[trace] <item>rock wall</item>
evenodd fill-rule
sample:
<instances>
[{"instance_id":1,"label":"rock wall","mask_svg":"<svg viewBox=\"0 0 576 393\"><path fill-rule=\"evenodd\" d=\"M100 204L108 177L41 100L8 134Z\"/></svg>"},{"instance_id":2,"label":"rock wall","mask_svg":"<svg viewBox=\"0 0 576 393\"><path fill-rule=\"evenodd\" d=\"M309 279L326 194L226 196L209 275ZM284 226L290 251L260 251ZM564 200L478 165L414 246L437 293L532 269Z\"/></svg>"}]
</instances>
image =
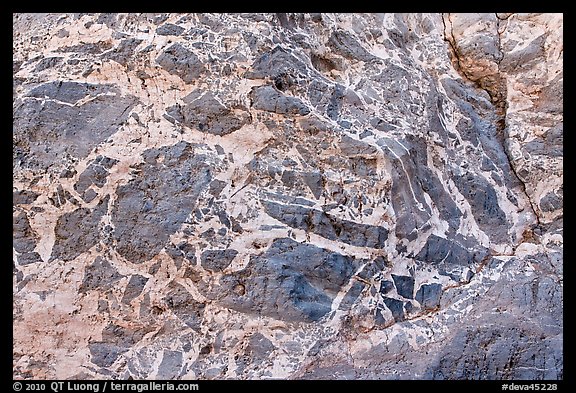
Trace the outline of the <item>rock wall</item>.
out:
<instances>
[{"instance_id":1,"label":"rock wall","mask_svg":"<svg viewBox=\"0 0 576 393\"><path fill-rule=\"evenodd\" d=\"M563 379L563 59L563 14L13 14L13 374L15 378L256 379Z\"/></svg>"}]
</instances>

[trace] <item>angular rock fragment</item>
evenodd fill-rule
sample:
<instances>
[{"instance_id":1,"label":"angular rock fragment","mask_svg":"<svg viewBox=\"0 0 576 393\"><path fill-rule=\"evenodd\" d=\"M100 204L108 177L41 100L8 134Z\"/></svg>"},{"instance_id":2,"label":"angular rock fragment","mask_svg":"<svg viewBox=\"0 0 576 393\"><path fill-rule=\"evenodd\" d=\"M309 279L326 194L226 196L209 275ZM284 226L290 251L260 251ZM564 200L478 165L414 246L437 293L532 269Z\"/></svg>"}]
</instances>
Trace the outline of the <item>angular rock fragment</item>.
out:
<instances>
[{"instance_id":1,"label":"angular rock fragment","mask_svg":"<svg viewBox=\"0 0 576 393\"><path fill-rule=\"evenodd\" d=\"M65 261L69 261L74 259L81 254L87 251L99 242L100 220L106 212L108 207L109 196L105 196L93 209L85 208L79 208L69 213L62 214L56 223L55 232L56 241L53 247L50 259L51 261L57 258Z\"/></svg>"},{"instance_id":2,"label":"angular rock fragment","mask_svg":"<svg viewBox=\"0 0 576 393\"><path fill-rule=\"evenodd\" d=\"M186 83L190 83L196 80L206 69L196 54L179 43L174 43L163 51L156 59L156 63L168 72L181 78Z\"/></svg>"},{"instance_id":3,"label":"angular rock fragment","mask_svg":"<svg viewBox=\"0 0 576 393\"><path fill-rule=\"evenodd\" d=\"M150 259L162 249L172 233L176 232L185 221L194 208L196 201L200 194L211 181L211 171L204 155L196 154L193 146L186 142L180 142L175 145L147 150L144 155L145 161L139 169L139 174L127 183L117 189L117 198L112 210L112 218L115 228L113 235L117 251L125 258L133 263L141 263ZM137 232L132 229L139 228Z\"/></svg>"},{"instance_id":4,"label":"angular rock fragment","mask_svg":"<svg viewBox=\"0 0 576 393\"><path fill-rule=\"evenodd\" d=\"M270 112L289 115L299 115L303 116L310 113L310 109L299 99L295 97L290 97L283 94L271 86L260 86L252 89L250 96L253 108Z\"/></svg>"},{"instance_id":5,"label":"angular rock fragment","mask_svg":"<svg viewBox=\"0 0 576 393\"><path fill-rule=\"evenodd\" d=\"M224 275L219 286L209 296L223 306L245 313L268 316L282 320L296 322L311 322L319 320L330 311L332 301L338 292L348 281L352 275L358 262L354 259L307 244L299 243L287 238L275 240L267 251L260 256L252 257L246 268L240 271Z\"/></svg>"},{"instance_id":6,"label":"angular rock fragment","mask_svg":"<svg viewBox=\"0 0 576 393\"><path fill-rule=\"evenodd\" d=\"M194 92L184 98L185 106L177 105L167 108L167 119L172 122L179 122L191 128L207 133L215 135L227 135L239 129L245 124L249 123L249 115L241 110L235 111L221 103L212 92Z\"/></svg>"}]
</instances>

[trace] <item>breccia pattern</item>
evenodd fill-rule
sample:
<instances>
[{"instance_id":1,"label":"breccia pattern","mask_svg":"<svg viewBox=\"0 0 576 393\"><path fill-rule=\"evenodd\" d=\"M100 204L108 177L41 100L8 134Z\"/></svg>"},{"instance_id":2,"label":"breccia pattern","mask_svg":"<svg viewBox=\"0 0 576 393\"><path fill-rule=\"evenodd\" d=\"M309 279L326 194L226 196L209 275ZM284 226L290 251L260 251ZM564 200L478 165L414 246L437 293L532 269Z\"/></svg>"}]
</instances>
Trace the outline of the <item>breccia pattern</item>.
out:
<instances>
[{"instance_id":1,"label":"breccia pattern","mask_svg":"<svg viewBox=\"0 0 576 393\"><path fill-rule=\"evenodd\" d=\"M227 14L128 13L124 14L13 14L13 377L21 379L563 379L563 14Z\"/></svg>"}]
</instances>

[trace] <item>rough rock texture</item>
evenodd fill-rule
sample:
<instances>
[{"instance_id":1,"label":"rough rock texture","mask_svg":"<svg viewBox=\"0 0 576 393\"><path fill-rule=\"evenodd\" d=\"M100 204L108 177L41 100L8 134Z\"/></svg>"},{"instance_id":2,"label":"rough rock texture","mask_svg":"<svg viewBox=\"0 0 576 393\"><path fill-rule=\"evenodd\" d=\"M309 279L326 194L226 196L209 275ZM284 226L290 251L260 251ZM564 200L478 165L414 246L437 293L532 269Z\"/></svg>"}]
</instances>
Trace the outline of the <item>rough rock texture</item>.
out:
<instances>
[{"instance_id":1,"label":"rough rock texture","mask_svg":"<svg viewBox=\"0 0 576 393\"><path fill-rule=\"evenodd\" d=\"M14 378L217 379L559 379L563 378L563 14L13 14L13 365Z\"/></svg>"}]
</instances>

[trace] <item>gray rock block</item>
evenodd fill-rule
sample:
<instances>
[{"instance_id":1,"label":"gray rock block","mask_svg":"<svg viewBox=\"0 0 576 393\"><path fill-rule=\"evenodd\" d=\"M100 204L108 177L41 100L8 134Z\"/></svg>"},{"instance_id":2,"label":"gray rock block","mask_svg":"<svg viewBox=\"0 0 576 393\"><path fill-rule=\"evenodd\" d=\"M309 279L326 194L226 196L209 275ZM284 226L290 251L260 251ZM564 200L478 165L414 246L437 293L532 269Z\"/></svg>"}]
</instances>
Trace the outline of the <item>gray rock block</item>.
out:
<instances>
[{"instance_id":1,"label":"gray rock block","mask_svg":"<svg viewBox=\"0 0 576 393\"><path fill-rule=\"evenodd\" d=\"M238 251L231 249L227 249L225 250L208 250L204 251L201 255L201 264L205 269L216 272L220 272L230 265L232 261L238 253Z\"/></svg>"},{"instance_id":2,"label":"gray rock block","mask_svg":"<svg viewBox=\"0 0 576 393\"><path fill-rule=\"evenodd\" d=\"M349 33L343 30L334 30L328 40L328 46L337 53L350 59L358 60L367 62L372 61L378 58L369 52Z\"/></svg>"},{"instance_id":3,"label":"gray rock block","mask_svg":"<svg viewBox=\"0 0 576 393\"><path fill-rule=\"evenodd\" d=\"M62 63L62 57L48 57L41 59L36 66L34 70L36 72L41 72L47 69L55 67Z\"/></svg>"},{"instance_id":4,"label":"gray rock block","mask_svg":"<svg viewBox=\"0 0 576 393\"><path fill-rule=\"evenodd\" d=\"M87 251L99 242L100 234L100 220L107 211L110 197L106 195L93 209L85 208L79 208L69 213L65 213L58 218L55 229L55 243L52 249L50 260L51 261L57 258L65 261L69 261L74 259L81 254Z\"/></svg>"},{"instance_id":5,"label":"gray rock block","mask_svg":"<svg viewBox=\"0 0 576 393\"><path fill-rule=\"evenodd\" d=\"M181 284L172 284L173 288L163 299L166 304L181 321L194 330L199 331L201 326L205 305L206 304L196 301L194 298Z\"/></svg>"},{"instance_id":6,"label":"gray rock block","mask_svg":"<svg viewBox=\"0 0 576 393\"><path fill-rule=\"evenodd\" d=\"M269 201L262 201L267 214L293 228L306 230L331 240L337 240L349 244L362 247L384 248L385 242L388 236L388 230L383 227L358 223L333 217L322 211L305 207L298 205L285 205Z\"/></svg>"},{"instance_id":7,"label":"gray rock block","mask_svg":"<svg viewBox=\"0 0 576 393\"><path fill-rule=\"evenodd\" d=\"M122 65L127 66L132 59L138 45L144 41L136 38L128 38L120 41L117 47L108 52L103 54L103 58L109 59L114 61Z\"/></svg>"},{"instance_id":8,"label":"gray rock block","mask_svg":"<svg viewBox=\"0 0 576 393\"><path fill-rule=\"evenodd\" d=\"M166 380L172 380L176 379L179 375L183 364L183 359L182 352L176 351L164 350L162 360L158 368L156 376L157 379Z\"/></svg>"},{"instance_id":9,"label":"gray rock block","mask_svg":"<svg viewBox=\"0 0 576 393\"><path fill-rule=\"evenodd\" d=\"M178 36L182 34L185 30L183 27L169 23L167 23L160 26L156 29L156 34L166 36Z\"/></svg>"},{"instance_id":10,"label":"gray rock block","mask_svg":"<svg viewBox=\"0 0 576 393\"><path fill-rule=\"evenodd\" d=\"M144 153L145 163L139 168L140 172L127 183L117 189L117 198L112 210L112 218L115 228L113 235L117 251L125 258L133 263L141 263L150 259L162 249L172 233L176 232L194 209L198 196L209 184L211 180L210 166L205 155L195 154L193 146L186 142L180 142L175 145L148 150ZM158 160L160 156L164 157L162 163ZM136 233L132 228L140 228Z\"/></svg>"},{"instance_id":11,"label":"gray rock block","mask_svg":"<svg viewBox=\"0 0 576 393\"><path fill-rule=\"evenodd\" d=\"M442 285L437 283L430 284L422 284L416 293L415 300L426 310L434 310L438 308L440 304L440 299L442 292Z\"/></svg>"},{"instance_id":12,"label":"gray rock block","mask_svg":"<svg viewBox=\"0 0 576 393\"><path fill-rule=\"evenodd\" d=\"M383 295L387 294L395 288L393 282L394 281L384 280L382 282L381 280L379 292Z\"/></svg>"},{"instance_id":13,"label":"gray rock block","mask_svg":"<svg viewBox=\"0 0 576 393\"><path fill-rule=\"evenodd\" d=\"M48 167L62 165L62 157L68 155L79 158L84 158L97 146L117 131L120 126L128 117L130 111L137 101L134 97L121 95L119 90L103 85L94 85L71 82L51 82L35 88L31 94L40 98L46 97L68 103L73 103L86 96L94 96L100 92L116 93L98 96L83 105L76 107L50 100L44 102L34 99L26 99L15 103L14 112L13 132L15 159L22 167L38 172L44 172ZM16 154L20 150L22 154Z\"/></svg>"},{"instance_id":14,"label":"gray rock block","mask_svg":"<svg viewBox=\"0 0 576 393\"><path fill-rule=\"evenodd\" d=\"M74 188L79 194L81 194L92 185L94 185L99 188L103 187L108 177L109 171L118 161L118 160L103 156L98 156L94 161L90 163L86 169L80 175L77 182L75 183Z\"/></svg>"},{"instance_id":15,"label":"gray rock block","mask_svg":"<svg viewBox=\"0 0 576 393\"><path fill-rule=\"evenodd\" d=\"M119 356L126 352L129 349L120 347L114 344L105 343L99 342L93 342L88 344L91 356L90 361L100 367L109 367L117 360Z\"/></svg>"},{"instance_id":16,"label":"gray rock block","mask_svg":"<svg viewBox=\"0 0 576 393\"><path fill-rule=\"evenodd\" d=\"M77 101L86 97L94 97L99 94L104 93L110 90L110 86L94 84L63 81L53 81L40 85L29 92L29 97L44 98L48 98L72 104L76 103Z\"/></svg>"},{"instance_id":17,"label":"gray rock block","mask_svg":"<svg viewBox=\"0 0 576 393\"><path fill-rule=\"evenodd\" d=\"M263 53L254 62L250 70L246 72L245 77L251 79L263 79L269 77L273 78L288 73L300 73L306 75L310 72L309 67L303 62L287 50L279 46L277 46L270 51Z\"/></svg>"},{"instance_id":18,"label":"gray rock block","mask_svg":"<svg viewBox=\"0 0 576 393\"><path fill-rule=\"evenodd\" d=\"M400 322L404 320L405 318L404 309L403 305L405 304L402 301L384 296L382 298L386 306L392 313L393 317L396 322Z\"/></svg>"},{"instance_id":19,"label":"gray rock block","mask_svg":"<svg viewBox=\"0 0 576 393\"><path fill-rule=\"evenodd\" d=\"M37 199L40 194L37 193L30 190L18 190L13 192L13 205L31 204L32 203Z\"/></svg>"},{"instance_id":20,"label":"gray rock block","mask_svg":"<svg viewBox=\"0 0 576 393\"><path fill-rule=\"evenodd\" d=\"M15 250L19 253L24 254L33 251L36 246L38 236L35 231L31 228L28 217L25 212L21 211L13 217L13 246Z\"/></svg>"},{"instance_id":21,"label":"gray rock block","mask_svg":"<svg viewBox=\"0 0 576 393\"><path fill-rule=\"evenodd\" d=\"M448 265L455 265L468 266L481 261L487 253L485 249L480 248L476 250L470 250L462 246L455 241L449 240L435 235L431 235L421 250L415 257L416 260L427 263Z\"/></svg>"},{"instance_id":22,"label":"gray rock block","mask_svg":"<svg viewBox=\"0 0 576 393\"><path fill-rule=\"evenodd\" d=\"M142 292L145 286L148 281L148 278L137 274L131 276L129 281L124 291L123 298L122 296L121 302L125 304L129 304L133 299L139 296Z\"/></svg>"},{"instance_id":23,"label":"gray rock block","mask_svg":"<svg viewBox=\"0 0 576 393\"><path fill-rule=\"evenodd\" d=\"M559 195L552 191L550 191L540 199L540 209L545 212L549 212L557 210L563 208L563 197Z\"/></svg>"},{"instance_id":24,"label":"gray rock block","mask_svg":"<svg viewBox=\"0 0 576 393\"><path fill-rule=\"evenodd\" d=\"M91 290L95 290L100 292L104 292L112 288L123 277L110 263L110 262L99 256L98 256L91 265L89 265L85 268L83 280L79 288L79 293L86 293Z\"/></svg>"},{"instance_id":25,"label":"gray rock block","mask_svg":"<svg viewBox=\"0 0 576 393\"><path fill-rule=\"evenodd\" d=\"M500 206L497 194L495 190L488 180L482 176L470 173L458 176L453 176L452 179L462 195L467 199L471 207L472 212L479 227L487 233L493 242L504 243L509 243L508 229L510 228L510 224L506 215Z\"/></svg>"},{"instance_id":26,"label":"gray rock block","mask_svg":"<svg viewBox=\"0 0 576 393\"><path fill-rule=\"evenodd\" d=\"M392 274L392 278L396 287L398 295L399 295L407 299L413 299L414 287L414 278L410 276L404 276Z\"/></svg>"},{"instance_id":27,"label":"gray rock block","mask_svg":"<svg viewBox=\"0 0 576 393\"><path fill-rule=\"evenodd\" d=\"M167 108L167 119L172 122L179 122L188 127L196 129L203 132L215 135L227 135L239 129L245 124L249 123L250 117L246 112L241 112L237 114L218 100L212 92L202 92L196 91L184 98L186 105L181 107L177 105Z\"/></svg>"},{"instance_id":28,"label":"gray rock block","mask_svg":"<svg viewBox=\"0 0 576 393\"><path fill-rule=\"evenodd\" d=\"M291 239L285 238L275 240L267 251L259 256L252 257L245 269L223 276L218 287L209 296L223 306L245 313L269 316L281 320L295 322L309 322L318 321L330 311L332 302L337 293L348 281L356 268L358 262L354 259L307 244L298 243Z\"/></svg>"},{"instance_id":29,"label":"gray rock block","mask_svg":"<svg viewBox=\"0 0 576 393\"><path fill-rule=\"evenodd\" d=\"M190 83L199 78L200 75L205 71L205 67L199 58L196 54L179 43L174 43L160 54L156 59L156 63L168 72L181 78L186 83Z\"/></svg>"},{"instance_id":30,"label":"gray rock block","mask_svg":"<svg viewBox=\"0 0 576 393\"><path fill-rule=\"evenodd\" d=\"M287 96L283 94L271 86L261 86L252 88L250 94L250 98L252 102L252 108L287 115L298 115L303 116L309 114L310 110L299 98Z\"/></svg>"}]
</instances>

